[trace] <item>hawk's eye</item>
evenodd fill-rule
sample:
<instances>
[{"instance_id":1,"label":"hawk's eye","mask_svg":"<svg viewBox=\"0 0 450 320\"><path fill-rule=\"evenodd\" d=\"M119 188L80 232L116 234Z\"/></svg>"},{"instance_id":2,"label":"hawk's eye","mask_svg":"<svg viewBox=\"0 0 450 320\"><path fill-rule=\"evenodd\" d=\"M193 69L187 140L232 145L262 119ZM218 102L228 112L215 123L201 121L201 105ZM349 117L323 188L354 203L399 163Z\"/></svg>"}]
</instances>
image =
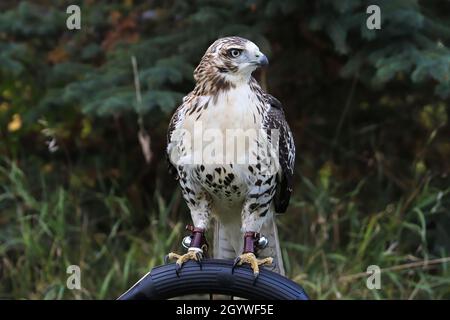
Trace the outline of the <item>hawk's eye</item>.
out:
<instances>
[{"instance_id":1,"label":"hawk's eye","mask_svg":"<svg viewBox=\"0 0 450 320\"><path fill-rule=\"evenodd\" d=\"M242 50L238 49L230 49L229 51L229 55L234 58L236 58L241 55Z\"/></svg>"}]
</instances>

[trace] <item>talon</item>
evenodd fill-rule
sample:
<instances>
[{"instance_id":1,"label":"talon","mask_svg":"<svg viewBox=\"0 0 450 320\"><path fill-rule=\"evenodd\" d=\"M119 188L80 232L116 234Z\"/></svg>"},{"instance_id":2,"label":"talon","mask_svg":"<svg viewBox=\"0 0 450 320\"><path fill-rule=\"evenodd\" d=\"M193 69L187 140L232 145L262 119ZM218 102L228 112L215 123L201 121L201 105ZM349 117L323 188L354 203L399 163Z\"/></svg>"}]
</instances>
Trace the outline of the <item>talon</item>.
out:
<instances>
[{"instance_id":1,"label":"talon","mask_svg":"<svg viewBox=\"0 0 450 320\"><path fill-rule=\"evenodd\" d=\"M180 273L182 266L181 264L176 263L175 271L178 278L180 275Z\"/></svg>"},{"instance_id":2,"label":"talon","mask_svg":"<svg viewBox=\"0 0 450 320\"><path fill-rule=\"evenodd\" d=\"M233 263L232 268L232 275L234 272L235 267L239 264L241 260L240 256L239 256L237 257L236 257Z\"/></svg>"},{"instance_id":3,"label":"talon","mask_svg":"<svg viewBox=\"0 0 450 320\"><path fill-rule=\"evenodd\" d=\"M272 264L273 260L273 258L271 258L257 259L254 253L251 252L247 252L242 254L235 259L232 270L238 265L240 265L245 264L243 263L249 264L253 271L254 281L253 283L255 283L260 274L259 267L260 266L265 265Z\"/></svg>"},{"instance_id":4,"label":"talon","mask_svg":"<svg viewBox=\"0 0 450 320\"><path fill-rule=\"evenodd\" d=\"M201 251L197 252L195 252L195 259L199 265L200 266L200 270L202 270L202 262L203 256Z\"/></svg>"},{"instance_id":5,"label":"talon","mask_svg":"<svg viewBox=\"0 0 450 320\"><path fill-rule=\"evenodd\" d=\"M184 263L190 260L194 260L200 263L200 268L201 266L201 262L203 254L202 250L199 248L190 248L187 253L183 255L179 255L174 253L170 253L166 256L168 260L172 259L176 259L175 270L178 277Z\"/></svg>"},{"instance_id":6,"label":"talon","mask_svg":"<svg viewBox=\"0 0 450 320\"><path fill-rule=\"evenodd\" d=\"M202 259L202 254L200 252L196 252L195 255L195 257L196 261L201 263Z\"/></svg>"},{"instance_id":7,"label":"talon","mask_svg":"<svg viewBox=\"0 0 450 320\"><path fill-rule=\"evenodd\" d=\"M253 286L255 284L259 276L259 272L254 272L253 276L254 274Z\"/></svg>"},{"instance_id":8,"label":"talon","mask_svg":"<svg viewBox=\"0 0 450 320\"><path fill-rule=\"evenodd\" d=\"M176 259L175 271L178 277L181 271L181 270L184 263L190 260L194 260L198 262L200 266L200 269L202 269L203 250L207 251L207 243L204 234L204 229L197 228L190 226L185 227L192 232L192 235L188 238L192 240L189 244L190 246L187 253L182 255L179 255L175 253L169 253L164 259L166 263L171 259Z\"/></svg>"},{"instance_id":9,"label":"talon","mask_svg":"<svg viewBox=\"0 0 450 320\"><path fill-rule=\"evenodd\" d=\"M181 256L175 253L171 252L164 257L164 262L165 264L169 263L170 260L175 259L179 259L180 257Z\"/></svg>"}]
</instances>

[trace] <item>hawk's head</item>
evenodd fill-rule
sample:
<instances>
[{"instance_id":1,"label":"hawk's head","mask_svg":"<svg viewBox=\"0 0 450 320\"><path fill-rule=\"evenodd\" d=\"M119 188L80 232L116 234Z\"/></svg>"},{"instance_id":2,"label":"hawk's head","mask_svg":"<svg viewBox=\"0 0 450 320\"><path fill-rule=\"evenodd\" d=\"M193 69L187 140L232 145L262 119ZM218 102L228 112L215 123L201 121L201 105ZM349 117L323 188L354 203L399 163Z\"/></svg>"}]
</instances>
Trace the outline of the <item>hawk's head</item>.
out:
<instances>
[{"instance_id":1,"label":"hawk's head","mask_svg":"<svg viewBox=\"0 0 450 320\"><path fill-rule=\"evenodd\" d=\"M257 68L268 64L268 59L259 49L254 43L244 38L233 36L218 39L208 48L194 73L194 77L197 82L204 81L209 81L222 80L234 84L238 82L249 80L252 72Z\"/></svg>"}]
</instances>

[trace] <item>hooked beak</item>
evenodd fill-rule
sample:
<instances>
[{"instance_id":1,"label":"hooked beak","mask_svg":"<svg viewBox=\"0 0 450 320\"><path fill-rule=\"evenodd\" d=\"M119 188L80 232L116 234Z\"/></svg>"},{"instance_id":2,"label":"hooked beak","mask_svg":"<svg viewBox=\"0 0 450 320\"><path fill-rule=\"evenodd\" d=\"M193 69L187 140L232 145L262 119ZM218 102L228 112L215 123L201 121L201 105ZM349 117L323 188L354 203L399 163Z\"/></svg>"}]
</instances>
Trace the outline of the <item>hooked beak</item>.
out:
<instances>
[{"instance_id":1,"label":"hooked beak","mask_svg":"<svg viewBox=\"0 0 450 320\"><path fill-rule=\"evenodd\" d=\"M267 58L264 54L261 53L257 55L257 60L255 62L256 65L261 66L259 67L265 66L269 64L269 62Z\"/></svg>"}]
</instances>

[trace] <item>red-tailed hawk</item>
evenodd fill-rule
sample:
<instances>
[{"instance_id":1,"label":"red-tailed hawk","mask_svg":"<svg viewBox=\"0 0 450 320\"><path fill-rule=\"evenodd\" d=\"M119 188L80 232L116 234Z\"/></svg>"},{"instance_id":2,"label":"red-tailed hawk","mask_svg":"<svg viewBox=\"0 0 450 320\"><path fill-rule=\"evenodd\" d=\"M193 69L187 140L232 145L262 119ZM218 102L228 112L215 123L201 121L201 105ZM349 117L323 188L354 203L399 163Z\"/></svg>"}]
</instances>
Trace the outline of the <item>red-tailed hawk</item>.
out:
<instances>
[{"instance_id":1,"label":"red-tailed hawk","mask_svg":"<svg viewBox=\"0 0 450 320\"><path fill-rule=\"evenodd\" d=\"M284 274L274 214L284 212L288 205L291 192L295 152L295 147L291 131L286 121L281 103L274 97L264 92L252 75L255 69L268 64L268 59L253 42L239 37L225 37L217 40L209 47L194 72L196 83L194 90L185 97L173 116L169 125L167 150L171 167L179 181L184 198L190 210L193 223L190 246L186 255L170 253L167 258L177 258L177 274L185 260L202 260L206 243L204 232L209 228L212 216L216 219L214 254L216 258L236 258L235 265L250 263L256 278L259 273L259 265L272 264L274 270ZM261 234L268 238L268 247L261 247Z\"/></svg>"}]
</instances>

